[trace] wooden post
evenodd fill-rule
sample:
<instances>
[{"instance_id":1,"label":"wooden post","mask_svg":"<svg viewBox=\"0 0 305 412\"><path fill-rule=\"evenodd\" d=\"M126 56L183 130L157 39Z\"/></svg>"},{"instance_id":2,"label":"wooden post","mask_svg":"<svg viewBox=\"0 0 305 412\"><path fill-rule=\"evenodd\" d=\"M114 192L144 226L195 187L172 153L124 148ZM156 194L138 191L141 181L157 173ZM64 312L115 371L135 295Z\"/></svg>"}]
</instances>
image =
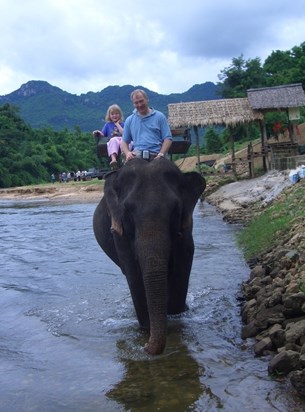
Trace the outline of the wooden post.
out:
<instances>
[{"instance_id":1,"label":"wooden post","mask_svg":"<svg viewBox=\"0 0 305 412\"><path fill-rule=\"evenodd\" d=\"M195 135L196 147L197 158L197 162L198 172L201 173L200 160L200 152L199 137L198 128L197 126L193 126L194 131Z\"/></svg>"},{"instance_id":2,"label":"wooden post","mask_svg":"<svg viewBox=\"0 0 305 412\"><path fill-rule=\"evenodd\" d=\"M292 138L292 142L295 143L297 142L296 124L295 121L291 121L291 126Z\"/></svg>"},{"instance_id":3,"label":"wooden post","mask_svg":"<svg viewBox=\"0 0 305 412\"><path fill-rule=\"evenodd\" d=\"M251 141L248 146L247 156L249 165L249 177L252 178L254 177L254 165L253 148Z\"/></svg>"},{"instance_id":4,"label":"wooden post","mask_svg":"<svg viewBox=\"0 0 305 412\"><path fill-rule=\"evenodd\" d=\"M263 164L263 168L266 173L268 171L267 160L268 154L267 145L268 147L267 140L267 136L266 125L264 120L260 120L261 139L261 148Z\"/></svg>"},{"instance_id":5,"label":"wooden post","mask_svg":"<svg viewBox=\"0 0 305 412\"><path fill-rule=\"evenodd\" d=\"M296 143L295 142L295 138L296 138L294 131L294 128L291 120L290 119L289 114L289 110L286 111L287 115L288 123L288 127L287 127L288 129L289 137L292 144Z\"/></svg>"},{"instance_id":6,"label":"wooden post","mask_svg":"<svg viewBox=\"0 0 305 412\"><path fill-rule=\"evenodd\" d=\"M231 157L232 169L234 177L237 178L235 156L234 138L234 128L230 126L229 125L230 139L231 153Z\"/></svg>"}]
</instances>

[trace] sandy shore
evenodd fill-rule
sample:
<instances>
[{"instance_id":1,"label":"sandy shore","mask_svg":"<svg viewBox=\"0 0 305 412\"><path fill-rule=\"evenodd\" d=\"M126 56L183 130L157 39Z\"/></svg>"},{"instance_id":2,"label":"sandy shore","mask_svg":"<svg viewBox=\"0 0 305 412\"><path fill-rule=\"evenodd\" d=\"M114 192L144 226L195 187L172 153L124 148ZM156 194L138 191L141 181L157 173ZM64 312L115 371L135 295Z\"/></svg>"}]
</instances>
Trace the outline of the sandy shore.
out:
<instances>
[{"instance_id":1,"label":"sandy shore","mask_svg":"<svg viewBox=\"0 0 305 412\"><path fill-rule=\"evenodd\" d=\"M91 182L76 182L60 183L40 185L35 185L19 187L4 189L0 189L0 200L17 201L45 201L53 203L76 203L74 202L82 203L87 202L98 203L103 194L104 181L93 181Z\"/></svg>"}]
</instances>

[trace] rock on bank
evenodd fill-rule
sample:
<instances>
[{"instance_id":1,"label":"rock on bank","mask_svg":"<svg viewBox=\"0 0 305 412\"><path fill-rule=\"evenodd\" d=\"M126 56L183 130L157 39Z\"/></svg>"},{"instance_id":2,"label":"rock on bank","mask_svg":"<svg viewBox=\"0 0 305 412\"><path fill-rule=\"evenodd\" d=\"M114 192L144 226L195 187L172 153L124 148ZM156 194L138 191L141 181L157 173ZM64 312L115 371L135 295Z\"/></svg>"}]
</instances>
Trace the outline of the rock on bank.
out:
<instances>
[{"instance_id":1,"label":"rock on bank","mask_svg":"<svg viewBox=\"0 0 305 412\"><path fill-rule=\"evenodd\" d=\"M232 222L246 222L252 218L254 212L266 206L274 199L287 187L292 185L286 172L272 171L262 176L252 179L236 181L221 187L215 192L210 195L206 198L207 201L215 206L223 215L225 220Z\"/></svg>"}]
</instances>

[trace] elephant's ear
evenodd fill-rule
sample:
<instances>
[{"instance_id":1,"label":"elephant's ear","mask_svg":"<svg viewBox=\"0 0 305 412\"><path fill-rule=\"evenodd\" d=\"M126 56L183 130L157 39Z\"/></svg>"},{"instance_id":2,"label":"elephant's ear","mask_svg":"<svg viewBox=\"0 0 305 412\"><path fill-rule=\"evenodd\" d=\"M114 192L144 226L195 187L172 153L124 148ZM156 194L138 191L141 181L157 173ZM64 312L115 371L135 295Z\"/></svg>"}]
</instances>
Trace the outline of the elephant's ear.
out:
<instances>
[{"instance_id":1,"label":"elephant's ear","mask_svg":"<svg viewBox=\"0 0 305 412\"><path fill-rule=\"evenodd\" d=\"M122 208L119 201L119 197L118 174L116 173L112 173L107 176L104 188L104 196L106 201L108 212L111 217L111 226L110 230L116 233L122 237L123 232L122 223Z\"/></svg>"},{"instance_id":2,"label":"elephant's ear","mask_svg":"<svg viewBox=\"0 0 305 412\"><path fill-rule=\"evenodd\" d=\"M200 174L196 172L191 172L187 173L183 173L184 177L183 182L182 192L183 204L182 229L188 228L192 226L192 217L193 211L198 200L202 194L206 187L206 182L204 178Z\"/></svg>"}]
</instances>

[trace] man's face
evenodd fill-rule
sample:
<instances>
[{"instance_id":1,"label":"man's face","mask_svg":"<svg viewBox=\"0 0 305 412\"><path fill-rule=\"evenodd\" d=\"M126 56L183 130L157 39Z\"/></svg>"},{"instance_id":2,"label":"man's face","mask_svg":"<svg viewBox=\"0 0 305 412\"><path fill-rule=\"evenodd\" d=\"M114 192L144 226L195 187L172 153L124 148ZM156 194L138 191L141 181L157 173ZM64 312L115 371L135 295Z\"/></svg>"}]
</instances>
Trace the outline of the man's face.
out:
<instances>
[{"instance_id":1,"label":"man's face","mask_svg":"<svg viewBox=\"0 0 305 412\"><path fill-rule=\"evenodd\" d=\"M147 99L140 93L136 93L133 97L133 104L134 106L142 116L147 114L149 109L148 104L148 99Z\"/></svg>"}]
</instances>

